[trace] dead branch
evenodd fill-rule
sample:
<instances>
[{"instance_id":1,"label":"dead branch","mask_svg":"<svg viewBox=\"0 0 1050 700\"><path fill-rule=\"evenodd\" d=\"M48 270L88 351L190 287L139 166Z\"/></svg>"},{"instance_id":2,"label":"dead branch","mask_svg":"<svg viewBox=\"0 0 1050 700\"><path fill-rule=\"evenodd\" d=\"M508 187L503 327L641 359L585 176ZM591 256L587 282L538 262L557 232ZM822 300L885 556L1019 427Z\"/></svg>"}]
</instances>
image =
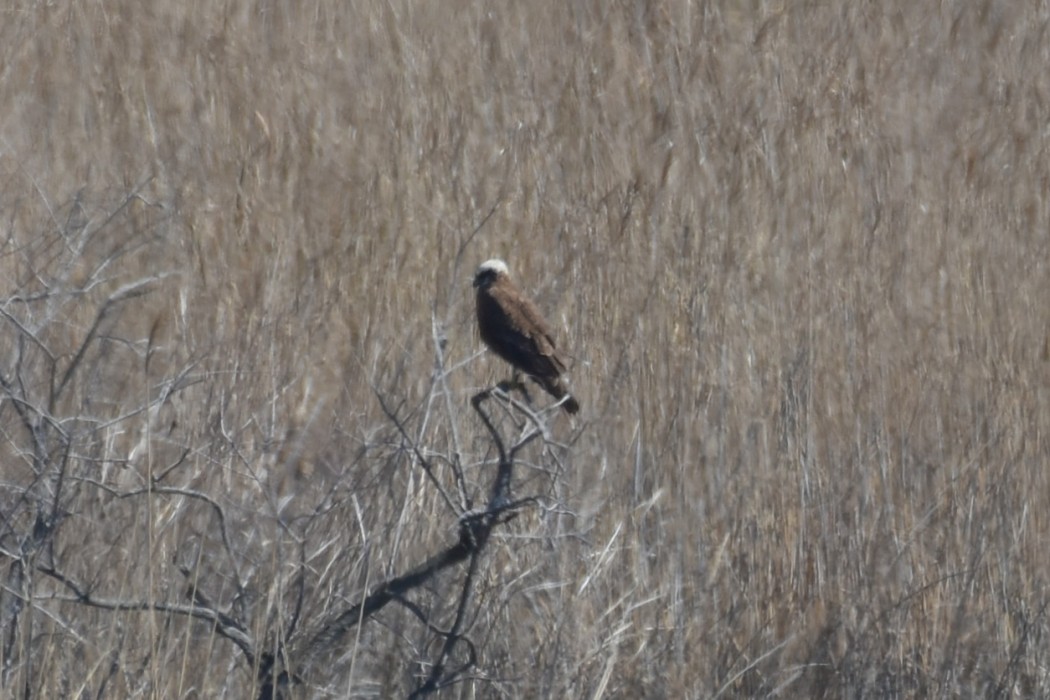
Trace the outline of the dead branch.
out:
<instances>
[{"instance_id":1,"label":"dead branch","mask_svg":"<svg viewBox=\"0 0 1050 700\"><path fill-rule=\"evenodd\" d=\"M491 488L489 501L485 511L464 513L459 520L459 537L457 542L408 572L380 583L361 601L345 610L323 625L301 649L301 658L309 658L335 648L350 630L375 614L391 602L400 602L422 620L426 616L405 597L409 592L425 585L441 573L464 562L469 561L459 594L455 618L448 632L434 631L445 638L441 651L427 676L414 693L413 697L427 695L455 680L476 663L476 650L464 632L483 553L495 528L513 518L521 508L533 503L533 499L509 500L515 454L535 438L543 434L539 417L526 408L525 412L538 427L509 448L482 405L493 393L486 391L472 397L471 404L487 428L499 454L499 464ZM462 643L467 647L469 662L458 668L447 671L447 664L456 646ZM260 675L261 686L270 692L281 679L273 676L271 668L270 673ZM409 441L432 482L437 483L436 477L416 446ZM379 397L383 410L407 440L407 432ZM514 408L525 408L514 401Z\"/></svg>"},{"instance_id":2,"label":"dead branch","mask_svg":"<svg viewBox=\"0 0 1050 700\"><path fill-rule=\"evenodd\" d=\"M377 391L376 396L385 415L397 428L403 439L407 441L425 473L452 512L458 513L462 512L454 503L451 497L443 487L435 474L431 463L424 456L414 440L408 434L404 427L403 423L397 416L395 412L388 407L381 394Z\"/></svg>"},{"instance_id":3,"label":"dead branch","mask_svg":"<svg viewBox=\"0 0 1050 700\"><path fill-rule=\"evenodd\" d=\"M52 596L53 600L75 602L92 607L117 611L156 611L188 616L212 623L218 633L238 646L246 656L250 665L254 665L255 653L254 644L245 627L235 619L213 607L199 604L189 605L161 602L154 602L114 599L96 597L82 585L51 566L38 566L37 570L54 579L71 591L72 596ZM192 593L195 600L203 604L204 600L195 589Z\"/></svg>"}]
</instances>

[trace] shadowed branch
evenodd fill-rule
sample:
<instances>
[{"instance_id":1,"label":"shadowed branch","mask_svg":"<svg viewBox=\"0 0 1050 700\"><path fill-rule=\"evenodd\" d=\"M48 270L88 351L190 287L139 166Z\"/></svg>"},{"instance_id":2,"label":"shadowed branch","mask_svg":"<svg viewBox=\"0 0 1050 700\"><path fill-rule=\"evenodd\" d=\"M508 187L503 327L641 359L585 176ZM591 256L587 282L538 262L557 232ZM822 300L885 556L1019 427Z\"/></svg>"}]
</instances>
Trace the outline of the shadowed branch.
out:
<instances>
[{"instance_id":1,"label":"shadowed branch","mask_svg":"<svg viewBox=\"0 0 1050 700\"><path fill-rule=\"evenodd\" d=\"M482 404L493 395L489 390L473 396L471 403L488 430L499 455L499 464L493 482L487 507L484 511L466 513L460 518L458 541L409 572L380 583L360 602L347 609L323 626L302 649L304 659L328 651L337 645L351 629L373 615L393 601L404 603L419 617L423 614L404 599L407 593L425 585L441 573L468 560L469 564L460 589L455 618L450 629L440 634L445 638L439 655L426 678L412 695L416 697L428 694L446 685L475 663L476 649L463 635L482 555L495 527L514 518L517 510L532 503L532 499L508 500L513 474L513 460L518 450L543 433L538 428L509 448ZM461 667L446 673L448 660L458 643L464 643L470 651L470 661ZM433 482L437 479L427 466L418 449L413 444L413 449ZM384 410L407 440L407 433L383 403ZM260 677L264 689L272 689L273 677ZM529 419L538 422L538 417L526 410ZM514 407L522 408L516 401Z\"/></svg>"}]
</instances>

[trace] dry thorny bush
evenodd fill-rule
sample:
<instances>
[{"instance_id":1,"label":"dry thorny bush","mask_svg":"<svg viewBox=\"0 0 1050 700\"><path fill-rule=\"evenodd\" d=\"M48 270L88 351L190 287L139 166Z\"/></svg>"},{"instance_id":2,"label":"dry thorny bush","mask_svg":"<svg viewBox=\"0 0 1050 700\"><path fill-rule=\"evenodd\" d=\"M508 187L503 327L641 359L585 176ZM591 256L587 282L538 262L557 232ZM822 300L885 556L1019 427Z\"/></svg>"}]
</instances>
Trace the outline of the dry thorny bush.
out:
<instances>
[{"instance_id":1,"label":"dry thorny bush","mask_svg":"<svg viewBox=\"0 0 1050 700\"><path fill-rule=\"evenodd\" d=\"M26 691L80 696L86 687L60 671L67 654L84 653L78 621L88 608L104 616L137 610L159 627L196 623L188 638L231 645L235 685L257 686L259 698L307 683L323 664L353 665L362 641L360 626L392 602L403 606L417 628L402 630L422 646L401 660L407 678L418 677L416 694L428 694L477 672L479 636L492 635L494 622L479 620L481 608L495 605L501 589L482 557L496 529L528 510L555 524L563 519L553 487L562 469L559 455L567 449L551 435L550 408L541 412L498 389L478 392L470 404L487 432L470 440L463 424L469 416L449 390L448 375L464 368L448 366L442 324L435 319L433 375L427 391L411 400L377 388L374 397L388 421L355 447L357 468L326 477L316 499L291 509L281 489L266 491L270 470L301 469L299 437L290 437L261 465L242 446L253 419L241 423L214 394L204 356L181 357L160 345L162 319L136 329L127 317L140 317L173 270L128 279L122 272L136 256L159 256L167 214L135 190L104 209L93 211L79 198L55 210L51 225L23 240L9 239L19 291L3 304L12 342L0 381L7 397L3 553L8 562L3 592L3 650L5 685L20 677ZM445 526L448 544L394 577L370 567L374 547L396 550L403 531ZM125 668L127 651L117 643L110 659L98 658L97 693L136 692ZM202 465L230 465L240 465L242 483L226 486L197 472ZM213 413L195 418L212 425L183 430L183 404L201 402ZM144 649L138 663L156 673L158 649ZM138 561L147 561L140 578L124 576ZM173 651L191 663L196 653L176 646ZM42 683L37 663L58 676Z\"/></svg>"}]
</instances>

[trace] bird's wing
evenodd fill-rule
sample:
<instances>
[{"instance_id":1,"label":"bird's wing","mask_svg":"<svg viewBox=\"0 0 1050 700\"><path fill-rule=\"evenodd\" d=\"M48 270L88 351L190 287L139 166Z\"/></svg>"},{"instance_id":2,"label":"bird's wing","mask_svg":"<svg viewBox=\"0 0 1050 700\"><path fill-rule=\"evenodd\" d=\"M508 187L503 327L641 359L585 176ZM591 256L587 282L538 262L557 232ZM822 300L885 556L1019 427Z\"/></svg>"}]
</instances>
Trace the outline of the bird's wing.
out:
<instances>
[{"instance_id":1,"label":"bird's wing","mask_svg":"<svg viewBox=\"0 0 1050 700\"><path fill-rule=\"evenodd\" d=\"M528 361L519 360L522 369L531 374L539 376L556 376L565 370L565 365L557 350L551 329L533 302L514 288L492 289L496 300L503 311L507 321L500 335L500 341L509 348L513 347L518 358L532 358Z\"/></svg>"}]
</instances>

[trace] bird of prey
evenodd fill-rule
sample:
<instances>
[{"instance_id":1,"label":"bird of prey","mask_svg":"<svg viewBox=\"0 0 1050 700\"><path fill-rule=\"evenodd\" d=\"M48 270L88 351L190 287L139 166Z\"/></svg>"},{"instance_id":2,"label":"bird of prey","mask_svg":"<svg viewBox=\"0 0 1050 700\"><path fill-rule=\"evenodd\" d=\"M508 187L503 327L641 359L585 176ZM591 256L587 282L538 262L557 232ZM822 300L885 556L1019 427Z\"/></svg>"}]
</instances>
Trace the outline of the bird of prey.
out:
<instances>
[{"instance_id":1,"label":"bird of prey","mask_svg":"<svg viewBox=\"0 0 1050 700\"><path fill-rule=\"evenodd\" d=\"M556 348L551 330L535 305L511 281L506 263L495 258L481 264L475 274L473 285L476 289L476 307L478 326L482 340L490 349L517 369L528 375L557 400L564 398L563 407L570 414L576 414L580 407L576 399L570 395L560 376L566 369L565 362Z\"/></svg>"}]
</instances>

